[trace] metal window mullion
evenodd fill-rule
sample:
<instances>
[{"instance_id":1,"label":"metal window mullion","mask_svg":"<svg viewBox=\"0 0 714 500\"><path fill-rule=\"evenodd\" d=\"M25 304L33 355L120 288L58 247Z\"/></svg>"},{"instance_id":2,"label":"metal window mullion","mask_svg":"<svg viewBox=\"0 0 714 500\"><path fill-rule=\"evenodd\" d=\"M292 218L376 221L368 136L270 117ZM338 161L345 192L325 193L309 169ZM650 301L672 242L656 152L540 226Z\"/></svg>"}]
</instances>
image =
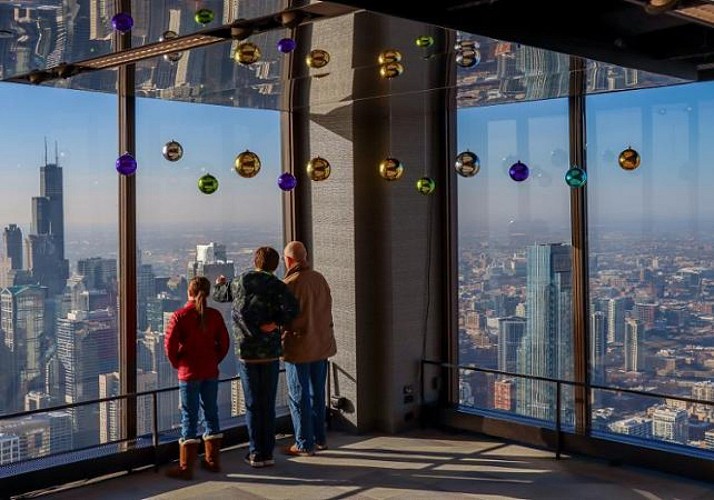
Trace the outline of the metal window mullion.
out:
<instances>
[{"instance_id":1,"label":"metal window mullion","mask_svg":"<svg viewBox=\"0 0 714 500\"><path fill-rule=\"evenodd\" d=\"M137 382L136 352L137 300L137 278L136 200L135 175L118 175L119 219L118 305L119 309L118 318L120 394L136 394ZM135 69L134 64L119 66L117 71L118 115L118 155L128 153L135 157ZM137 433L137 407L135 398L126 398L123 403L121 437L126 440L126 446L131 448ZM114 33L115 50L119 51L131 48L131 33ZM131 0L119 0L118 5L118 12L131 13Z\"/></svg>"},{"instance_id":2,"label":"metal window mullion","mask_svg":"<svg viewBox=\"0 0 714 500\"><path fill-rule=\"evenodd\" d=\"M574 378L575 432L579 434L587 434L590 428L589 347L589 296L587 194L587 186L571 190L570 202L572 261L572 282L573 358ZM568 100L570 165L575 165L587 171L585 146L586 142L586 130L585 85L586 81L585 66L586 62L582 57L570 56L570 88Z\"/></svg>"}]
</instances>

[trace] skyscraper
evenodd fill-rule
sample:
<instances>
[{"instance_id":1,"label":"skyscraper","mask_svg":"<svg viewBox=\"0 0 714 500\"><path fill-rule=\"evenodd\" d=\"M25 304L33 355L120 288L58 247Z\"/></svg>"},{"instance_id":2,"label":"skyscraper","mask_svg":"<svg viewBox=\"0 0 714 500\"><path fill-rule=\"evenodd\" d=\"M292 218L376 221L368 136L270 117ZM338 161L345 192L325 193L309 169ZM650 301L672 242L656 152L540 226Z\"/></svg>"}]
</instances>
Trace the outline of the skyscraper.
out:
<instances>
[{"instance_id":1,"label":"skyscraper","mask_svg":"<svg viewBox=\"0 0 714 500\"><path fill-rule=\"evenodd\" d=\"M571 247L561 244L537 244L528 248L527 255L526 312L526 331L518 357L519 371L523 374L570 380L572 376L571 287ZM518 384L517 413L540 419L553 420L555 416L556 400L556 384L538 381L519 379ZM562 401L564 412L569 413L572 406L571 399L564 394Z\"/></svg>"},{"instance_id":2,"label":"skyscraper","mask_svg":"<svg viewBox=\"0 0 714 500\"><path fill-rule=\"evenodd\" d=\"M625 324L625 334L624 351L625 365L624 367L626 371L642 371L644 368L644 354L643 350L644 338L644 332L645 328L643 322L637 319L628 318Z\"/></svg>"},{"instance_id":3,"label":"skyscraper","mask_svg":"<svg viewBox=\"0 0 714 500\"><path fill-rule=\"evenodd\" d=\"M498 342L498 370L510 372L515 372L517 369L517 353L524 335L525 335L526 319L515 316L499 319Z\"/></svg>"},{"instance_id":4,"label":"skyscraper","mask_svg":"<svg viewBox=\"0 0 714 500\"><path fill-rule=\"evenodd\" d=\"M23 238L21 229L15 224L11 224L3 230L2 247L4 256L9 260L9 268L15 270L23 269L23 247L22 242Z\"/></svg>"},{"instance_id":5,"label":"skyscraper","mask_svg":"<svg viewBox=\"0 0 714 500\"><path fill-rule=\"evenodd\" d=\"M608 330L607 339L608 343L623 342L624 338L626 299L623 297L619 297L610 299L608 306Z\"/></svg>"},{"instance_id":6,"label":"skyscraper","mask_svg":"<svg viewBox=\"0 0 714 500\"><path fill-rule=\"evenodd\" d=\"M48 287L50 295L60 294L69 275L69 263L64 257L64 224L63 201L63 179L62 168L58 165L57 154L55 163L48 163L46 152L45 157L45 165L40 167L40 196L32 197L32 218L31 233L28 238L28 250L29 260L28 265L34 280L40 284Z\"/></svg>"},{"instance_id":7,"label":"skyscraper","mask_svg":"<svg viewBox=\"0 0 714 500\"><path fill-rule=\"evenodd\" d=\"M653 416L652 438L686 444L688 437L688 414L686 409L680 408L674 408L662 405L654 409Z\"/></svg>"},{"instance_id":8,"label":"skyscraper","mask_svg":"<svg viewBox=\"0 0 714 500\"><path fill-rule=\"evenodd\" d=\"M601 385L605 383L605 365L604 367L607 339L607 330L606 313L598 311L591 314L590 333L591 381L592 384Z\"/></svg>"}]
</instances>

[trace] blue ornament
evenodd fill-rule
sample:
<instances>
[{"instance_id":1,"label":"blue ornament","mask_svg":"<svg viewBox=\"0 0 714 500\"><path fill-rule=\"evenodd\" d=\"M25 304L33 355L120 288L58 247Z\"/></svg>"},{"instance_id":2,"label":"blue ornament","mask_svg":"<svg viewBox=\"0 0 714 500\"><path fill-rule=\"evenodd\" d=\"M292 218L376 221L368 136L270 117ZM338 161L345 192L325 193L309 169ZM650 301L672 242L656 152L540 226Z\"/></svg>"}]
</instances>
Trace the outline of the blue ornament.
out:
<instances>
[{"instance_id":1,"label":"blue ornament","mask_svg":"<svg viewBox=\"0 0 714 500\"><path fill-rule=\"evenodd\" d=\"M286 191L291 191L296 187L297 183L297 179L289 172L285 172L280 175L277 180L278 185L281 190Z\"/></svg>"},{"instance_id":2,"label":"blue ornament","mask_svg":"<svg viewBox=\"0 0 714 500\"><path fill-rule=\"evenodd\" d=\"M509 167L509 175L511 179L517 182L521 182L526 180L529 175L529 168L525 164L520 161L518 161Z\"/></svg>"},{"instance_id":3,"label":"blue ornament","mask_svg":"<svg viewBox=\"0 0 714 500\"><path fill-rule=\"evenodd\" d=\"M568 185L573 188L579 188L585 185L587 180L587 175L586 171L578 167L574 166L566 172L565 176L565 180Z\"/></svg>"},{"instance_id":4,"label":"blue ornament","mask_svg":"<svg viewBox=\"0 0 714 500\"><path fill-rule=\"evenodd\" d=\"M130 15L126 13L120 12L113 16L111 21L114 29L122 33L126 33L132 29L134 23L133 19Z\"/></svg>"},{"instance_id":5,"label":"blue ornament","mask_svg":"<svg viewBox=\"0 0 714 500\"><path fill-rule=\"evenodd\" d=\"M125 153L118 158L115 165L117 170L120 174L128 176L134 174L137 168L137 163L133 156L129 153Z\"/></svg>"},{"instance_id":6,"label":"blue ornament","mask_svg":"<svg viewBox=\"0 0 714 500\"><path fill-rule=\"evenodd\" d=\"M277 46L278 50L282 53L289 53L295 50L297 44L294 39L288 38L284 38L277 41Z\"/></svg>"}]
</instances>

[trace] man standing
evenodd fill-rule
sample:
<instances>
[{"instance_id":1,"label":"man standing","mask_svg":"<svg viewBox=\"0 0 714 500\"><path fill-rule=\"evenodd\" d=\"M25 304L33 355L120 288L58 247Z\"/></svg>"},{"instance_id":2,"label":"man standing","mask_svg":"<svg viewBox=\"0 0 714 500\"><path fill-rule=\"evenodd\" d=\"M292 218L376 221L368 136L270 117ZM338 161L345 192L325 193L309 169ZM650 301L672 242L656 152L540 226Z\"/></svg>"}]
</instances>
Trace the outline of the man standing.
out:
<instances>
[{"instance_id":1,"label":"man standing","mask_svg":"<svg viewBox=\"0 0 714 500\"><path fill-rule=\"evenodd\" d=\"M331 292L327 282L322 274L312 269L307 259L307 251L303 243L295 240L285 246L284 257L287 271L284 281L299 303L299 315L285 326L283 337L283 352L289 395L289 406L295 434L295 443L282 449L285 454L296 456L312 456L316 450L327 449L325 424L326 410L325 389L327 373L327 359L336 353L336 344L333 329Z\"/></svg>"}]
</instances>

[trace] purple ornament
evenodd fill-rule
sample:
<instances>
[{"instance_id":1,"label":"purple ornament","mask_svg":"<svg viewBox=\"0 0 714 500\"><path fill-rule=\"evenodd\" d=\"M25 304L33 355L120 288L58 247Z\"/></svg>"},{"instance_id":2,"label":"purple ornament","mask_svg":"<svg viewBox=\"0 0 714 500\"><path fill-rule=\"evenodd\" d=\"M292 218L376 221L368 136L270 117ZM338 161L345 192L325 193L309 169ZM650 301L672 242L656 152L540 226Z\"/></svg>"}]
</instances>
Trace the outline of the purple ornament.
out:
<instances>
[{"instance_id":1,"label":"purple ornament","mask_svg":"<svg viewBox=\"0 0 714 500\"><path fill-rule=\"evenodd\" d=\"M293 174L286 172L281 174L278 178L277 182L280 189L284 191L290 191L294 189L297 184L297 180Z\"/></svg>"},{"instance_id":2,"label":"purple ornament","mask_svg":"<svg viewBox=\"0 0 714 500\"><path fill-rule=\"evenodd\" d=\"M296 47L296 43L294 39L288 38L282 38L277 43L277 47L279 51L283 53L287 53L292 52Z\"/></svg>"},{"instance_id":3,"label":"purple ornament","mask_svg":"<svg viewBox=\"0 0 714 500\"><path fill-rule=\"evenodd\" d=\"M134 23L133 19L130 15L126 13L120 12L113 16L111 21L114 29L122 33L126 33L132 29Z\"/></svg>"},{"instance_id":4,"label":"purple ornament","mask_svg":"<svg viewBox=\"0 0 714 500\"><path fill-rule=\"evenodd\" d=\"M515 162L509 169L509 175L511 179L517 182L521 182L527 179L529 175L529 168L525 164L520 161Z\"/></svg>"},{"instance_id":5,"label":"purple ornament","mask_svg":"<svg viewBox=\"0 0 714 500\"><path fill-rule=\"evenodd\" d=\"M137 168L137 163L133 156L128 153L125 153L116 160L116 169L120 174L125 175L133 175Z\"/></svg>"}]
</instances>

